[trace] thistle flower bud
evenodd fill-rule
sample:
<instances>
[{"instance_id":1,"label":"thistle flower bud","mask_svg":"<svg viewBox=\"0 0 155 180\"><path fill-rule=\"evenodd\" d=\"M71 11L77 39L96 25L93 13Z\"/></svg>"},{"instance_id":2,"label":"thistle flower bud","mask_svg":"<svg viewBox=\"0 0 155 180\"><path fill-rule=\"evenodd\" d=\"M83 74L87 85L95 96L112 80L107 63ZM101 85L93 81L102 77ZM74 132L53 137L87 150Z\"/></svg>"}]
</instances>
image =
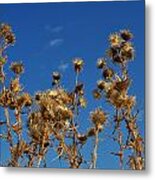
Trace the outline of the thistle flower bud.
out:
<instances>
[{"instance_id":1,"label":"thistle flower bud","mask_svg":"<svg viewBox=\"0 0 155 180\"><path fill-rule=\"evenodd\" d=\"M83 63L84 64L82 59L78 58L77 58L75 59L74 59L73 63L74 65L74 69L76 73L77 71L77 73L81 71L83 67Z\"/></svg>"},{"instance_id":2,"label":"thistle flower bud","mask_svg":"<svg viewBox=\"0 0 155 180\"><path fill-rule=\"evenodd\" d=\"M111 34L109 37L109 41L111 46L114 47L119 47L121 42L121 40L120 36L116 33L115 34Z\"/></svg>"},{"instance_id":3,"label":"thistle flower bud","mask_svg":"<svg viewBox=\"0 0 155 180\"><path fill-rule=\"evenodd\" d=\"M124 58L122 56L118 55L117 55L113 57L113 61L116 63L119 63L120 64L124 62Z\"/></svg>"},{"instance_id":4,"label":"thistle flower bud","mask_svg":"<svg viewBox=\"0 0 155 180\"><path fill-rule=\"evenodd\" d=\"M9 24L4 24L4 23L0 25L0 33L5 36L7 33L11 31L11 26L7 25Z\"/></svg>"},{"instance_id":5,"label":"thistle flower bud","mask_svg":"<svg viewBox=\"0 0 155 180\"><path fill-rule=\"evenodd\" d=\"M81 97L80 97L78 101L78 105L79 105L84 108L87 106L87 103L85 98Z\"/></svg>"},{"instance_id":6,"label":"thistle flower bud","mask_svg":"<svg viewBox=\"0 0 155 180\"><path fill-rule=\"evenodd\" d=\"M78 134L77 137L78 140L82 142L85 142L87 140L87 136L84 134Z\"/></svg>"},{"instance_id":7,"label":"thistle flower bud","mask_svg":"<svg viewBox=\"0 0 155 180\"><path fill-rule=\"evenodd\" d=\"M96 88L93 92L93 97L96 99L100 99L101 98L101 94L99 90L97 89Z\"/></svg>"},{"instance_id":8,"label":"thistle flower bud","mask_svg":"<svg viewBox=\"0 0 155 180\"><path fill-rule=\"evenodd\" d=\"M106 66L106 63L104 58L99 58L97 62L97 68L102 69Z\"/></svg>"},{"instance_id":9,"label":"thistle flower bud","mask_svg":"<svg viewBox=\"0 0 155 180\"><path fill-rule=\"evenodd\" d=\"M41 93L36 93L35 96L35 100L38 101L39 101L41 97Z\"/></svg>"},{"instance_id":10,"label":"thistle flower bud","mask_svg":"<svg viewBox=\"0 0 155 180\"><path fill-rule=\"evenodd\" d=\"M59 81L61 77L60 73L58 72L53 72L52 77L53 75L53 79Z\"/></svg>"},{"instance_id":11,"label":"thistle flower bud","mask_svg":"<svg viewBox=\"0 0 155 180\"><path fill-rule=\"evenodd\" d=\"M6 44L14 44L15 42L15 36L12 31L11 26L10 26L7 24L1 24L0 27L0 37L1 35L4 39Z\"/></svg>"},{"instance_id":12,"label":"thistle flower bud","mask_svg":"<svg viewBox=\"0 0 155 180\"><path fill-rule=\"evenodd\" d=\"M101 80L98 80L97 83L97 87L101 90L103 90L105 87L105 81Z\"/></svg>"},{"instance_id":13,"label":"thistle flower bud","mask_svg":"<svg viewBox=\"0 0 155 180\"><path fill-rule=\"evenodd\" d=\"M116 56L118 52L117 53L117 48L110 47L107 51L108 58L109 57L112 59Z\"/></svg>"},{"instance_id":14,"label":"thistle flower bud","mask_svg":"<svg viewBox=\"0 0 155 180\"><path fill-rule=\"evenodd\" d=\"M18 101L18 105L22 107L22 106L26 106L27 107L32 105L32 100L31 96L27 93L23 93L19 98L18 96L18 100L16 101Z\"/></svg>"},{"instance_id":15,"label":"thistle flower bud","mask_svg":"<svg viewBox=\"0 0 155 180\"><path fill-rule=\"evenodd\" d=\"M0 57L0 67L6 63L6 58L5 58L1 56Z\"/></svg>"},{"instance_id":16,"label":"thistle flower bud","mask_svg":"<svg viewBox=\"0 0 155 180\"><path fill-rule=\"evenodd\" d=\"M90 117L92 121L97 127L101 125L104 125L106 121L107 117L105 112L100 108L97 108L96 110L90 113Z\"/></svg>"},{"instance_id":17,"label":"thistle flower bud","mask_svg":"<svg viewBox=\"0 0 155 180\"><path fill-rule=\"evenodd\" d=\"M126 60L132 60L133 59L135 54L134 49L132 44L128 42L127 42L125 43L124 43L121 49L121 56Z\"/></svg>"},{"instance_id":18,"label":"thistle flower bud","mask_svg":"<svg viewBox=\"0 0 155 180\"><path fill-rule=\"evenodd\" d=\"M133 34L128 30L122 30L120 33L121 36L123 40L128 41L132 39L133 38Z\"/></svg>"},{"instance_id":19,"label":"thistle flower bud","mask_svg":"<svg viewBox=\"0 0 155 180\"><path fill-rule=\"evenodd\" d=\"M61 78L61 76L59 72L54 72L52 73L53 85L54 85L59 83Z\"/></svg>"},{"instance_id":20,"label":"thistle flower bud","mask_svg":"<svg viewBox=\"0 0 155 180\"><path fill-rule=\"evenodd\" d=\"M0 106L5 107L9 106L10 105L13 98L13 96L10 90L9 89L5 89L1 92L0 93Z\"/></svg>"},{"instance_id":21,"label":"thistle flower bud","mask_svg":"<svg viewBox=\"0 0 155 180\"><path fill-rule=\"evenodd\" d=\"M89 137L91 137L95 135L96 129L94 128L92 128L88 130L87 135Z\"/></svg>"},{"instance_id":22,"label":"thistle flower bud","mask_svg":"<svg viewBox=\"0 0 155 180\"><path fill-rule=\"evenodd\" d=\"M21 86L19 82L19 79L17 78L15 79L13 79L10 84L10 90L15 93L17 93L21 91Z\"/></svg>"},{"instance_id":23,"label":"thistle flower bud","mask_svg":"<svg viewBox=\"0 0 155 180\"><path fill-rule=\"evenodd\" d=\"M16 39L15 38L14 34L10 32L11 33L8 33L5 37L5 39L7 44L14 44Z\"/></svg>"},{"instance_id":24,"label":"thistle flower bud","mask_svg":"<svg viewBox=\"0 0 155 180\"><path fill-rule=\"evenodd\" d=\"M83 83L80 83L76 85L75 89L75 93L80 94L80 92L84 91L83 90L83 85L84 87Z\"/></svg>"},{"instance_id":25,"label":"thistle flower bud","mask_svg":"<svg viewBox=\"0 0 155 180\"><path fill-rule=\"evenodd\" d=\"M10 67L10 68L14 73L18 75L23 73L24 71L24 67L22 63L21 62L17 63L19 62L13 62Z\"/></svg>"},{"instance_id":26,"label":"thistle flower bud","mask_svg":"<svg viewBox=\"0 0 155 180\"><path fill-rule=\"evenodd\" d=\"M109 69L105 69L103 72L103 77L106 79L111 79L113 77L114 73L112 69L108 68Z\"/></svg>"}]
</instances>

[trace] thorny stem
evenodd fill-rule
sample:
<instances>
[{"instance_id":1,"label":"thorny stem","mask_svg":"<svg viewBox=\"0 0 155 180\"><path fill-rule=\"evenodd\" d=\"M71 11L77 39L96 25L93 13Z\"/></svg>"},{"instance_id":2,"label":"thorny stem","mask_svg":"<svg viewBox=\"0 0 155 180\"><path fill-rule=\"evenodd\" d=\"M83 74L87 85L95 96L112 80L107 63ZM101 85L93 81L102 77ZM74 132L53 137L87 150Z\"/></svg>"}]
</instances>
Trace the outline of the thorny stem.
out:
<instances>
[{"instance_id":1,"label":"thorny stem","mask_svg":"<svg viewBox=\"0 0 155 180\"><path fill-rule=\"evenodd\" d=\"M77 152L76 136L77 132L76 126L76 122L75 121L78 115L78 111L77 100L78 96L76 92L74 94L74 112L75 110L73 121L72 119L73 133L73 145L75 149L74 153L73 157L74 155L74 159L73 160L75 163L69 163L71 164L71 168L76 168L76 164L75 164L76 162ZM78 83L79 72L76 73L75 82L75 87L77 87Z\"/></svg>"},{"instance_id":2,"label":"thorny stem","mask_svg":"<svg viewBox=\"0 0 155 180\"><path fill-rule=\"evenodd\" d=\"M13 142L12 138L11 129L10 118L9 113L7 108L5 106L4 111L6 119L6 123L8 132L8 137L7 138L10 144L10 148L11 147L13 146Z\"/></svg>"},{"instance_id":3,"label":"thorny stem","mask_svg":"<svg viewBox=\"0 0 155 180\"><path fill-rule=\"evenodd\" d=\"M22 124L21 115L19 111L20 110L15 109L15 116L18 123L19 128L22 128ZM18 142L20 142L22 138L21 135L21 130L19 130L18 135Z\"/></svg>"},{"instance_id":4,"label":"thorny stem","mask_svg":"<svg viewBox=\"0 0 155 180\"><path fill-rule=\"evenodd\" d=\"M39 154L38 153L38 158L37 167L39 168L42 160L43 160L44 157L47 151L47 148L41 148Z\"/></svg>"},{"instance_id":5,"label":"thorny stem","mask_svg":"<svg viewBox=\"0 0 155 180\"><path fill-rule=\"evenodd\" d=\"M75 100L74 101L74 107L75 115L73 121L73 126L75 127L76 122L75 121L78 115L78 108L77 103L78 95L76 92L74 95ZM78 80L79 74L77 71L75 82L75 88L78 84ZM75 138L76 137L76 133L74 133Z\"/></svg>"},{"instance_id":6,"label":"thorny stem","mask_svg":"<svg viewBox=\"0 0 155 180\"><path fill-rule=\"evenodd\" d=\"M13 140L11 132L11 128L10 119L9 112L7 107L4 107L4 112L6 120L7 132L7 139L10 145L10 150L13 146ZM4 84L5 79L4 66L3 64L0 69L0 72L3 79L1 83L2 85L3 90L5 90L5 82ZM3 45L5 46L0 47L0 56L2 56L4 51L7 47L7 45Z\"/></svg>"},{"instance_id":7,"label":"thorny stem","mask_svg":"<svg viewBox=\"0 0 155 180\"><path fill-rule=\"evenodd\" d=\"M39 168L43 157L41 154L38 159L37 167Z\"/></svg>"},{"instance_id":8,"label":"thorny stem","mask_svg":"<svg viewBox=\"0 0 155 180\"><path fill-rule=\"evenodd\" d=\"M10 119L9 112L7 107L4 107L4 113L6 120L7 134L7 139L10 145L10 151L12 149L13 145L13 140L11 132L11 128ZM5 80L4 65L2 65L0 69L0 73L2 77L2 82L1 82L3 90L5 90L5 86L4 82ZM0 56L2 56L4 51L7 46L3 46L5 47L1 47L0 50Z\"/></svg>"},{"instance_id":9,"label":"thorny stem","mask_svg":"<svg viewBox=\"0 0 155 180\"><path fill-rule=\"evenodd\" d=\"M43 158L47 151L47 147L44 147L45 141L45 133L43 133L43 136L42 143L41 143L39 152L38 157L37 167L40 167L41 162Z\"/></svg>"},{"instance_id":10,"label":"thorny stem","mask_svg":"<svg viewBox=\"0 0 155 180\"><path fill-rule=\"evenodd\" d=\"M94 148L92 156L92 163L91 168L95 169L96 168L97 160L97 153L98 149L99 137L98 138L99 134L99 131L97 127L95 135L95 139Z\"/></svg>"},{"instance_id":11,"label":"thorny stem","mask_svg":"<svg viewBox=\"0 0 155 180\"><path fill-rule=\"evenodd\" d=\"M120 169L123 169L123 152L124 154L123 149L124 151L123 146L122 142L123 143L122 137L123 139L123 135L121 131L120 122L119 122L118 126L116 130L118 131L118 140L117 140L119 145L119 149L120 147L118 155L119 157L120 165ZM116 124L118 120L119 121L120 121L119 117L119 112L117 108L116 110Z\"/></svg>"},{"instance_id":12,"label":"thorny stem","mask_svg":"<svg viewBox=\"0 0 155 180\"><path fill-rule=\"evenodd\" d=\"M120 128L119 131L118 139L119 143L118 141L120 148L119 157L120 165L120 169L123 169L123 152L124 154L123 149L122 138L122 134Z\"/></svg>"},{"instance_id":13,"label":"thorny stem","mask_svg":"<svg viewBox=\"0 0 155 180\"><path fill-rule=\"evenodd\" d=\"M32 155L29 155L28 167L32 167L33 165L34 159L35 161L36 148L37 148L35 144L32 144Z\"/></svg>"},{"instance_id":14,"label":"thorny stem","mask_svg":"<svg viewBox=\"0 0 155 180\"><path fill-rule=\"evenodd\" d=\"M28 167L32 167L35 157L36 156L33 156L29 157Z\"/></svg>"}]
</instances>

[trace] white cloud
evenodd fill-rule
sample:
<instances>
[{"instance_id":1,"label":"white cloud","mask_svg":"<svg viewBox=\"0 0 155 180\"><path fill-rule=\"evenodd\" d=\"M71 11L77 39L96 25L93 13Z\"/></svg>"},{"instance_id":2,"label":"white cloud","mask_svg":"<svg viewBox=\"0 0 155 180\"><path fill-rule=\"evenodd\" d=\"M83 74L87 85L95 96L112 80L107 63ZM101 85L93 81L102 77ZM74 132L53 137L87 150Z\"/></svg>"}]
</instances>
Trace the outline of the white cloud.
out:
<instances>
[{"instance_id":1,"label":"white cloud","mask_svg":"<svg viewBox=\"0 0 155 180\"><path fill-rule=\"evenodd\" d=\"M56 33L57 33L63 30L63 27L61 26L56 26L58 27L51 28L51 32Z\"/></svg>"},{"instance_id":2,"label":"white cloud","mask_svg":"<svg viewBox=\"0 0 155 180\"><path fill-rule=\"evenodd\" d=\"M49 44L51 47L58 46L62 44L64 40L59 38L55 39L52 39Z\"/></svg>"},{"instance_id":3,"label":"white cloud","mask_svg":"<svg viewBox=\"0 0 155 180\"><path fill-rule=\"evenodd\" d=\"M46 24L45 29L51 33L58 33L63 30L63 26L58 26L52 27L49 25L47 25Z\"/></svg>"}]
</instances>

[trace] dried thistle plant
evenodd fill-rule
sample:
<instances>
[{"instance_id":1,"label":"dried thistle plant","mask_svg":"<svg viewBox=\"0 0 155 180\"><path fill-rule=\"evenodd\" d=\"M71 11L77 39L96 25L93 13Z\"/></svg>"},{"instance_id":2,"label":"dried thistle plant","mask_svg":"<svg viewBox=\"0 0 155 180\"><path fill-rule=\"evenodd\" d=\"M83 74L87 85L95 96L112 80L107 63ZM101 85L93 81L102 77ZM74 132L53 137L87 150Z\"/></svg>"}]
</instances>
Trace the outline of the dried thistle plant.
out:
<instances>
[{"instance_id":1,"label":"dried thistle plant","mask_svg":"<svg viewBox=\"0 0 155 180\"><path fill-rule=\"evenodd\" d=\"M140 170L144 169L144 141L139 132L137 121L138 112L133 111L136 101L136 97L128 93L132 81L128 73L128 68L127 64L134 59L135 50L131 41L133 37L132 32L125 30L110 35L109 40L110 45L107 51L107 58L98 58L97 67L101 72L102 76L97 82L97 86L93 92L94 99L101 100L105 99L108 104L116 111L114 115L101 107L98 107L90 112L90 127L82 133L80 129L83 124L79 120L80 114L83 108L87 108L88 104L86 99L85 88L86 84L81 81L81 74L84 69L84 60L80 58L74 58L73 63L73 67L75 74L75 78L74 87L70 91L64 88L61 82L62 74L58 72L52 72L52 87L46 90L35 92L33 96L24 90L23 86L20 81L21 75L24 75L24 64L20 61L11 62L10 68L13 74L10 80L6 75L4 71L6 62L10 63L6 53L7 48L14 45L16 39L11 27L7 24L0 24L0 81L1 85L0 98L0 106L4 113L3 119L0 123L0 127L5 127L6 130L0 134L0 139L9 144L10 158L7 165L15 167L42 167L46 167L46 155L50 150L54 151L57 155L51 162L58 159L67 163L69 168L80 168L87 164L86 168L97 168L98 152L99 145L104 147L104 142L100 142L100 135L106 128L112 114L113 119L112 123L113 127L109 136L113 140L119 145L119 152L110 152L108 153L119 157L120 168L124 169L124 163L127 162L130 169L136 170ZM91 137L94 140L92 152L88 151L92 155L90 160L85 160L85 155L81 152ZM124 152L128 150L130 153L127 160L125 159ZM117 65L121 68L119 73L114 70ZM114 64L111 68L109 61ZM125 126L125 133L121 129ZM24 125L26 120L26 128Z\"/></svg>"},{"instance_id":2,"label":"dried thistle plant","mask_svg":"<svg viewBox=\"0 0 155 180\"><path fill-rule=\"evenodd\" d=\"M122 30L122 31L110 35L109 40L110 45L107 51L107 57L103 59L105 62L102 62L100 59L97 63L97 67L102 70L103 78L97 82L97 89L93 93L95 99L102 98L106 100L113 108L115 112L113 123L114 123L113 137L112 138L118 143L119 147L119 152L111 152L111 154L118 156L120 160L120 168L123 169L125 164L124 151L131 150L131 155L129 155L129 165L131 169L142 170L144 167L144 143L143 139L140 134L138 128L137 121L138 109L135 113L134 108L136 104L136 97L128 93L130 86L132 81L128 72L128 66L127 66L130 61L134 59L135 53L134 47L131 41L133 37L132 33L128 30ZM113 64L113 69L118 63L120 70L119 74L110 68L110 60ZM128 135L123 134L123 122L125 122L125 127ZM108 59L107 62L105 59Z\"/></svg>"}]
</instances>

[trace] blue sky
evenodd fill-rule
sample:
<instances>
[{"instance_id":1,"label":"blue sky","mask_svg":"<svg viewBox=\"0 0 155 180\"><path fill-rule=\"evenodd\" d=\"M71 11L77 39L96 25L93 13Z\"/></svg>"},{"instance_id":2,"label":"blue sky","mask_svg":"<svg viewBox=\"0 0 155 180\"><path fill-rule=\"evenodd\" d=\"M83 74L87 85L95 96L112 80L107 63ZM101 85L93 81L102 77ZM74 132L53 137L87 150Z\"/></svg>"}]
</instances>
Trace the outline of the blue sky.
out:
<instances>
[{"instance_id":1,"label":"blue sky","mask_svg":"<svg viewBox=\"0 0 155 180\"><path fill-rule=\"evenodd\" d=\"M136 57L134 62L129 64L129 72L133 81L130 93L137 96L138 105L140 108L140 114L138 122L142 134L144 135L144 1L126 1L124 2L113 2L69 3L55 3L33 4L8 4L0 5L0 22L6 22L11 24L16 35L17 41L14 47L8 50L9 60L8 64L15 60L22 60L25 66L25 73L22 78L22 82L26 90L32 94L39 90L44 90L51 87L51 72L57 70L63 73L63 86L69 90L73 88L75 79L74 72L72 66L72 59L75 57L82 57L85 62L83 71L80 77L81 81L85 83L85 89L88 106L85 110L81 111L81 115L79 119L82 126L81 132L90 125L89 118L89 112L98 106L102 106L108 109L108 105L104 105L103 101L98 101L94 103L91 92L96 87L96 82L101 76L100 71L96 69L96 60L104 55L108 45L107 39L110 33L118 31L122 29L130 29L134 35L134 43L136 51ZM118 159L105 153L110 149L115 150L118 148L112 145L113 143L105 140L104 146L99 147L99 153L98 168L118 168ZM54 162L51 167L60 167L59 162ZM8 70L6 70L8 77L12 77ZM88 144L87 148L92 144L92 139ZM84 150L84 154L87 156L87 150ZM52 155L49 154L48 157L50 161ZM63 163L61 166L66 167ZM4 151L5 147L1 150Z\"/></svg>"}]
</instances>

